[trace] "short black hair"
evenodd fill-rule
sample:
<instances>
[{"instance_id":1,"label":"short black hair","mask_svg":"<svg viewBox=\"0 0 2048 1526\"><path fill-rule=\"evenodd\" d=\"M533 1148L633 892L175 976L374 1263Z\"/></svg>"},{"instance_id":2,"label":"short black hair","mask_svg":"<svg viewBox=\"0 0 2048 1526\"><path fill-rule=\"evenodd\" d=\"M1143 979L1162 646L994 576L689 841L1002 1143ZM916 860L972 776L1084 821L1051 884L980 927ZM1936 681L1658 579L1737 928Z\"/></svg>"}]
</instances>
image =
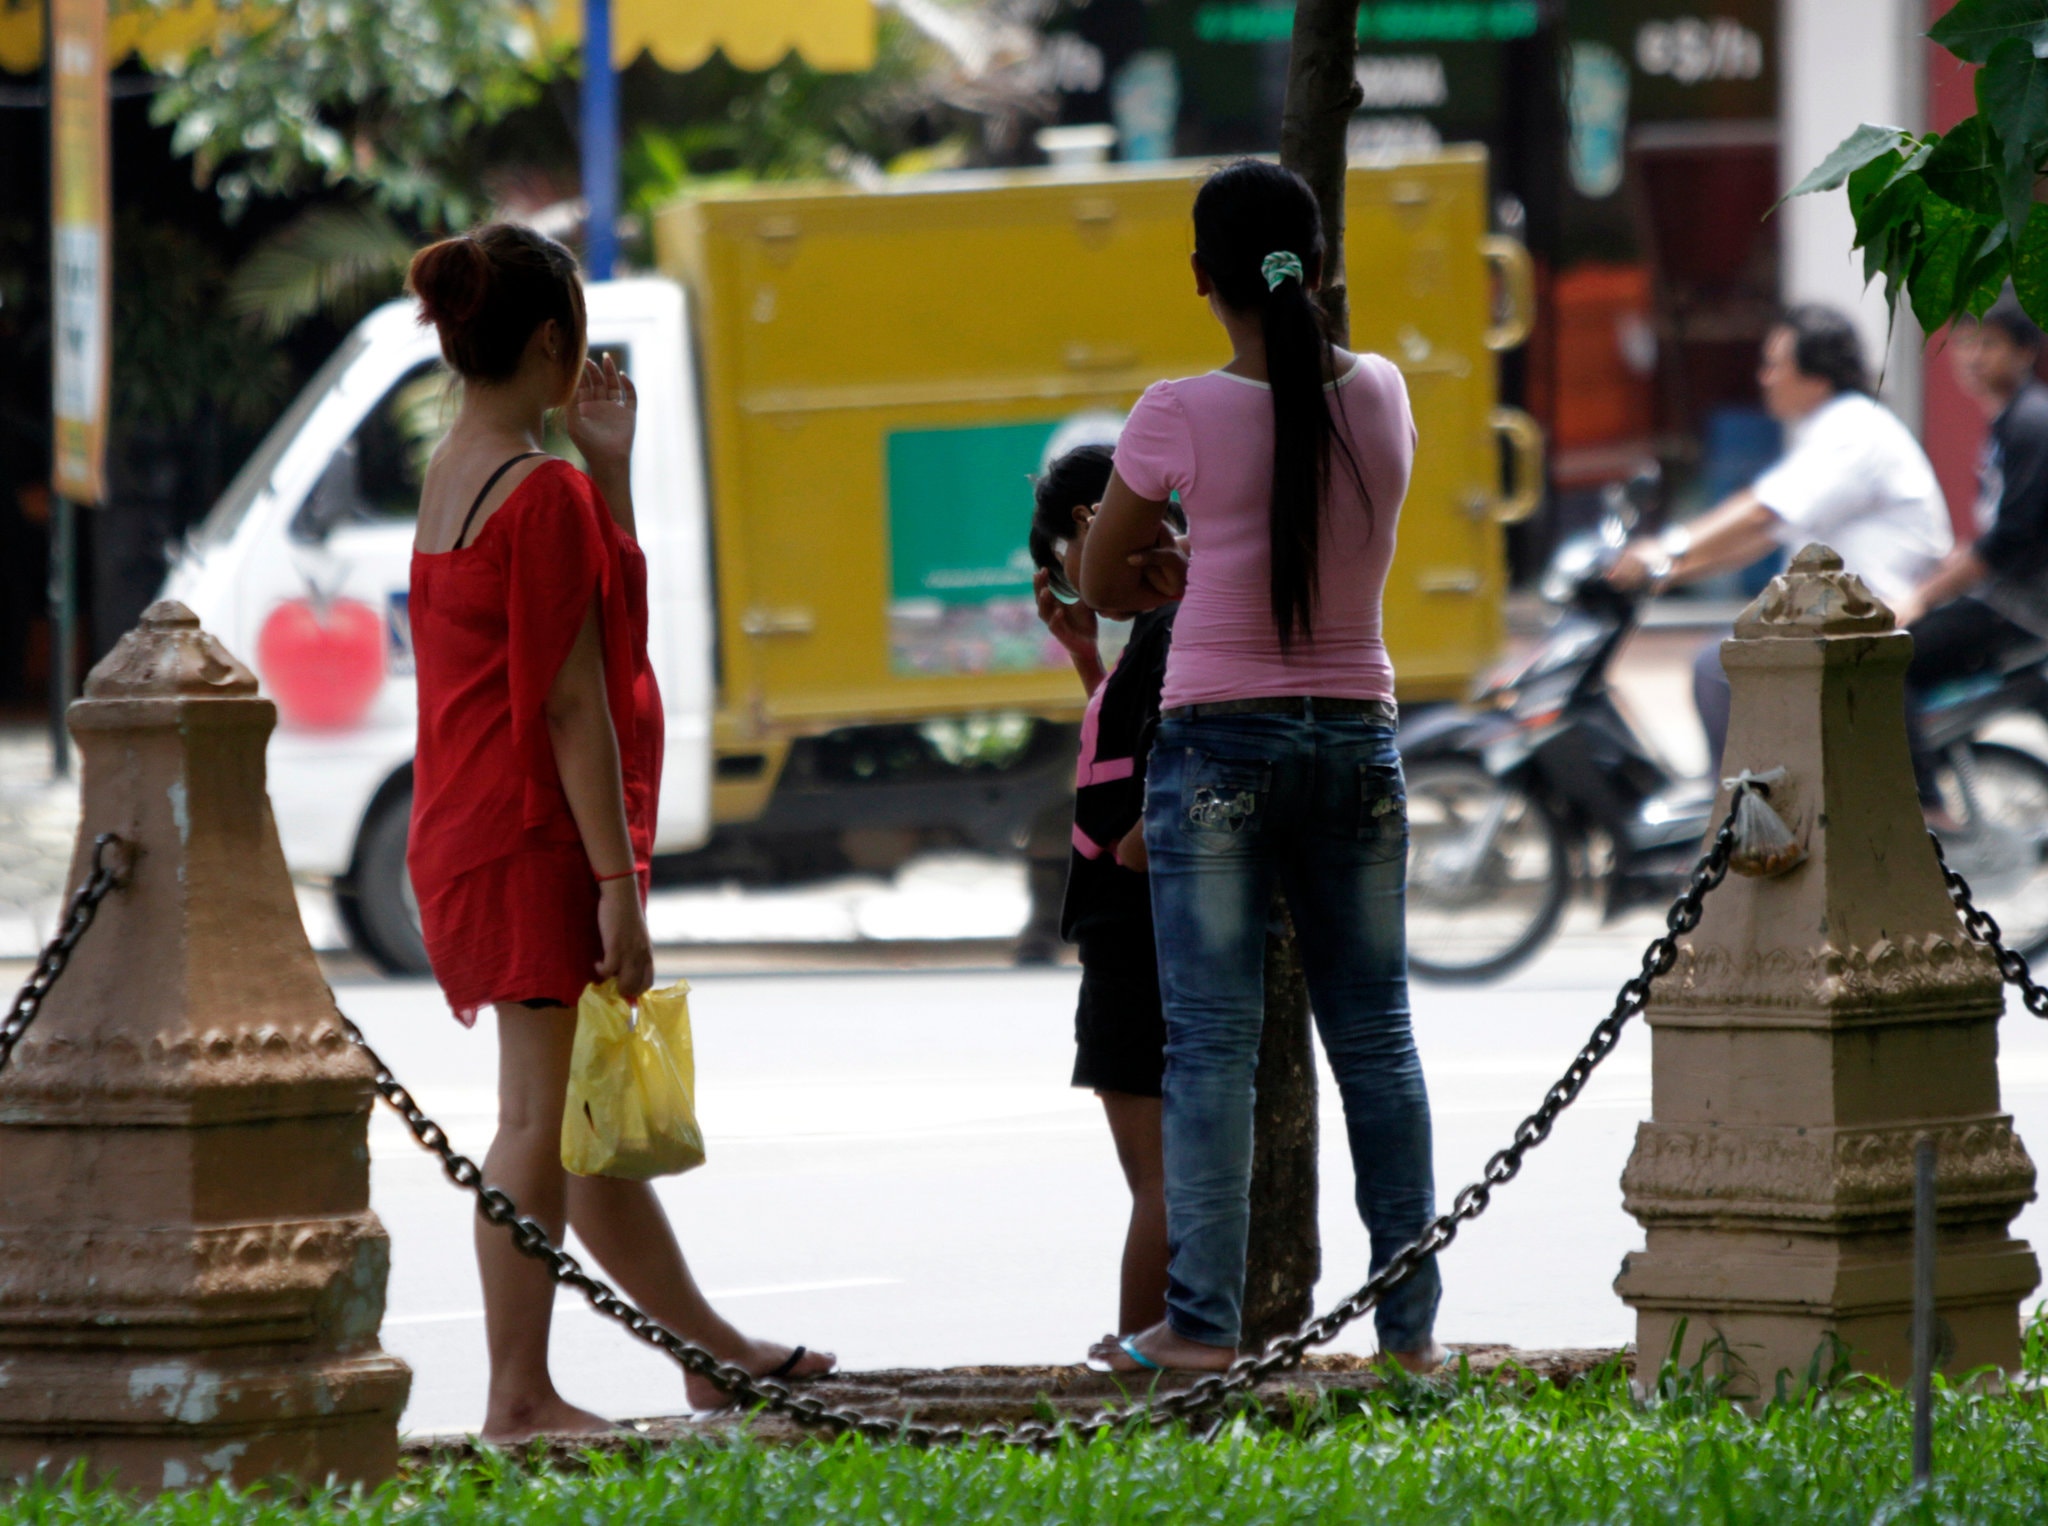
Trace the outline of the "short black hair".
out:
<instances>
[{"instance_id":1,"label":"short black hair","mask_svg":"<svg viewBox=\"0 0 2048 1526\"><path fill-rule=\"evenodd\" d=\"M2001 295L1983 315L1980 324L1997 328L2017 347L2031 353L2039 353L2044 344L2044 332L2027 313L2009 282Z\"/></svg>"},{"instance_id":2,"label":"short black hair","mask_svg":"<svg viewBox=\"0 0 2048 1526\"><path fill-rule=\"evenodd\" d=\"M1859 334L1849 316L1839 310L1819 304L1801 304L1784 310L1774 326L1789 330L1794 338L1794 364L1802 374L1828 382L1837 393L1871 393L1871 388Z\"/></svg>"},{"instance_id":3,"label":"short black hair","mask_svg":"<svg viewBox=\"0 0 2048 1526\"><path fill-rule=\"evenodd\" d=\"M1073 596L1056 545L1074 534L1073 509L1077 506L1099 504L1107 488L1113 468L1114 448L1108 444L1092 443L1075 447L1056 458L1034 482L1034 507L1028 543L1034 565L1048 573L1056 590Z\"/></svg>"}]
</instances>

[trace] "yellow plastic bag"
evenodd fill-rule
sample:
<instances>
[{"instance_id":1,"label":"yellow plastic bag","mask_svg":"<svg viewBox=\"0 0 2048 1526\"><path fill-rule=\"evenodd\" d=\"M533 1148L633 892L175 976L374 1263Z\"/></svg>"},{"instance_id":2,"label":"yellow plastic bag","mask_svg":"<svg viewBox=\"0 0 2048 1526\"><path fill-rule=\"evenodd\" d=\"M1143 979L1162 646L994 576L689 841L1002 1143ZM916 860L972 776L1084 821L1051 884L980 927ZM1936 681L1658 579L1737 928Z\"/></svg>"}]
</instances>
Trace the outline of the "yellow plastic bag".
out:
<instances>
[{"instance_id":1,"label":"yellow plastic bag","mask_svg":"<svg viewBox=\"0 0 2048 1526\"><path fill-rule=\"evenodd\" d=\"M685 981L641 996L636 1011L621 998L613 981L587 987L580 1000L561 1139L562 1165L573 1174L642 1180L691 1170L706 1160L702 1135L694 1114L694 1060Z\"/></svg>"}]
</instances>

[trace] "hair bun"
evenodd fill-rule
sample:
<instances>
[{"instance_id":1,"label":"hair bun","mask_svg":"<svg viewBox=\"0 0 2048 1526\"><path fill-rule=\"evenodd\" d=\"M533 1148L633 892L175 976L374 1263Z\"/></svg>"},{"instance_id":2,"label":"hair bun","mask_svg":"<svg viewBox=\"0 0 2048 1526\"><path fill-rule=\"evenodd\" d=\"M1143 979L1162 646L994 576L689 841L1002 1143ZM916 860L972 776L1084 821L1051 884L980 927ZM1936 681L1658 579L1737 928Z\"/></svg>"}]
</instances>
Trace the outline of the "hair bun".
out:
<instances>
[{"instance_id":1,"label":"hair bun","mask_svg":"<svg viewBox=\"0 0 2048 1526\"><path fill-rule=\"evenodd\" d=\"M566 348L563 358L572 372L582 356L587 334L585 307L574 256L559 244L529 228L501 222L425 247L411 261L406 284L421 304L419 322L436 327L444 360L465 379L501 382L517 373L530 340L542 323L558 322Z\"/></svg>"},{"instance_id":2,"label":"hair bun","mask_svg":"<svg viewBox=\"0 0 2048 1526\"><path fill-rule=\"evenodd\" d=\"M415 255L409 268L406 286L418 297L422 306L421 321L444 329L466 323L477 315L485 304L491 279L491 261L485 249L473 237L461 236L434 243Z\"/></svg>"}]
</instances>

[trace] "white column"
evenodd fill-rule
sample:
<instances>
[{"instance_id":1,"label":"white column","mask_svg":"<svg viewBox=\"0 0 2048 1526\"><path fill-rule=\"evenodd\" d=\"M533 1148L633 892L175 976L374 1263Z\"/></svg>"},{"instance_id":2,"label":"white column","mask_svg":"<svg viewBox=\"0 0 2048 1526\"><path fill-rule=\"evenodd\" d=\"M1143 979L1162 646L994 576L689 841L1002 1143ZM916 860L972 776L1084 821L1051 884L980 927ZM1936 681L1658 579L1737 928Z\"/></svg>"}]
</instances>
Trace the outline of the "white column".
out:
<instances>
[{"instance_id":1,"label":"white column","mask_svg":"<svg viewBox=\"0 0 2048 1526\"><path fill-rule=\"evenodd\" d=\"M1781 0L1781 177L1788 189L1863 121L1921 130L1926 121L1925 0ZM1786 302L1822 302L1851 312L1864 333L1866 353L1875 361L1885 345L1888 322L1881 278L1866 291L1845 194L1839 191L1796 199L1779 210L1782 296ZM1884 398L1917 430L1921 420L1921 334L1909 312L1902 311L1885 368Z\"/></svg>"}]
</instances>

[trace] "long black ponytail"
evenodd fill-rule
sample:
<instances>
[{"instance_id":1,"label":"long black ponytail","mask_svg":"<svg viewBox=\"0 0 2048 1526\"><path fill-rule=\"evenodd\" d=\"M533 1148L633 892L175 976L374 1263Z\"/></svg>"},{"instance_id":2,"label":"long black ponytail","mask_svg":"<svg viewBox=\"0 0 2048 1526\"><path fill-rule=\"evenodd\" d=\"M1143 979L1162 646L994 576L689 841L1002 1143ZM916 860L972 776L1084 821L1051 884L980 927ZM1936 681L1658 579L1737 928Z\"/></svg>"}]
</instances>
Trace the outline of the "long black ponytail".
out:
<instances>
[{"instance_id":1,"label":"long black ponytail","mask_svg":"<svg viewBox=\"0 0 2048 1526\"><path fill-rule=\"evenodd\" d=\"M1258 313L1262 323L1275 426L1270 515L1271 607L1283 652L1298 639L1313 640L1322 520L1328 500L1333 453L1341 457L1370 513L1371 501L1345 431L1332 419L1331 402L1343 413L1342 393L1326 390L1334 359L1323 313L1311 288L1319 279L1326 246L1315 196L1300 175L1267 161L1244 158L1217 171L1204 183L1194 203L1195 252L1224 305L1239 313Z\"/></svg>"}]
</instances>

